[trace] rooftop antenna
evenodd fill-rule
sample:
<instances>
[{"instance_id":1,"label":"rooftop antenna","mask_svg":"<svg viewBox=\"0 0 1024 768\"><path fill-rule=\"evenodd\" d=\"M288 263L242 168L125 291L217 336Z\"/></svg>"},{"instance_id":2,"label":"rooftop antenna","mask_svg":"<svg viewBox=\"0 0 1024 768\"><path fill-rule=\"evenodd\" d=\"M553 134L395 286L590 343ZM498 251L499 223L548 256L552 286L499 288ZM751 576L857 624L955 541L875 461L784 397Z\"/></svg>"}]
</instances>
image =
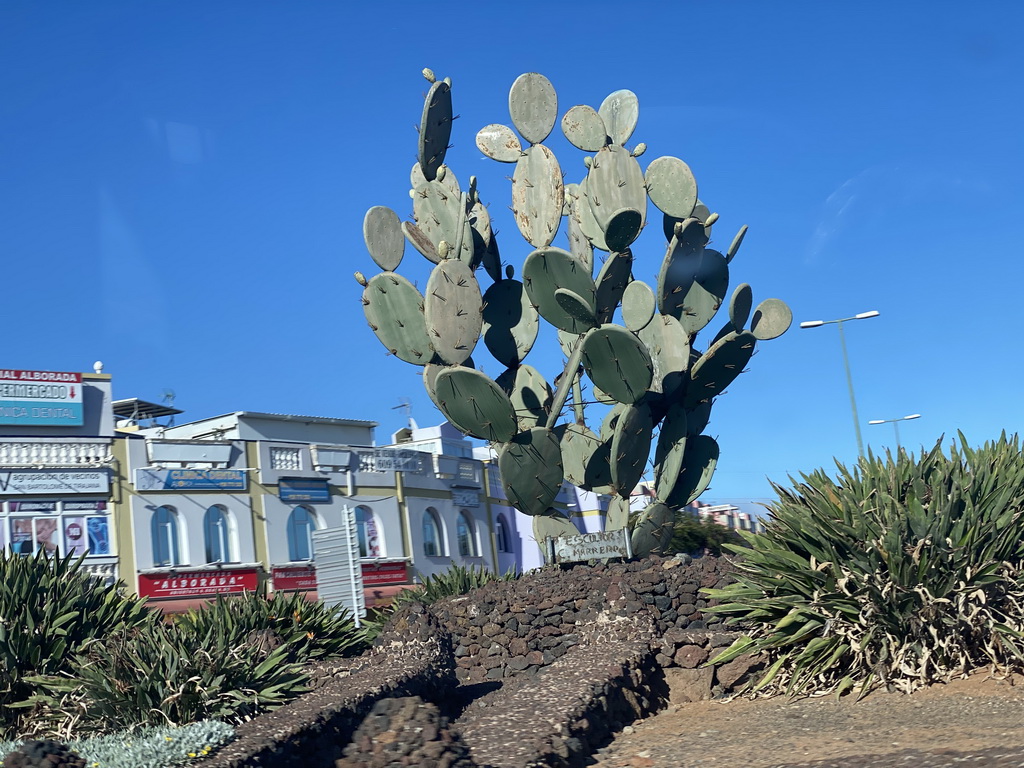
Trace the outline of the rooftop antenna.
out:
<instances>
[{"instance_id":1,"label":"rooftop antenna","mask_svg":"<svg viewBox=\"0 0 1024 768\"><path fill-rule=\"evenodd\" d=\"M170 408L173 408L174 402L176 395L173 389L167 388L163 390L161 402ZM171 414L168 419L167 424L159 425L166 429L174 425L174 414Z\"/></svg>"},{"instance_id":2,"label":"rooftop antenna","mask_svg":"<svg viewBox=\"0 0 1024 768\"><path fill-rule=\"evenodd\" d=\"M393 410L404 410L405 414L408 419L409 424L408 425L410 429L418 429L418 426L411 415L412 409L411 401L406 397L401 397L399 403L399 404L390 408Z\"/></svg>"}]
</instances>

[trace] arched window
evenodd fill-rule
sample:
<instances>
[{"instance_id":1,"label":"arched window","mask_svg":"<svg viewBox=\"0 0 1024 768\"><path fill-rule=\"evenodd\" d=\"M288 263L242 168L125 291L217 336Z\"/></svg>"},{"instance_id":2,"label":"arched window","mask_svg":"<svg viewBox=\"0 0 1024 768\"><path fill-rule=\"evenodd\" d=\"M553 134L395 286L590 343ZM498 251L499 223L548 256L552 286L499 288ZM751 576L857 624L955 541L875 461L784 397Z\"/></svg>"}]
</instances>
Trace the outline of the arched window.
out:
<instances>
[{"instance_id":1,"label":"arched window","mask_svg":"<svg viewBox=\"0 0 1024 768\"><path fill-rule=\"evenodd\" d=\"M506 521L503 515L499 514L496 519L495 524L495 533L496 545L499 552L508 553L513 551L511 548L508 529Z\"/></svg>"},{"instance_id":2,"label":"arched window","mask_svg":"<svg viewBox=\"0 0 1024 768\"><path fill-rule=\"evenodd\" d=\"M153 561L155 566L172 566L181 564L177 516L176 512L169 506L160 506L154 511L151 521L151 538L153 553Z\"/></svg>"},{"instance_id":3,"label":"arched window","mask_svg":"<svg viewBox=\"0 0 1024 768\"><path fill-rule=\"evenodd\" d=\"M427 508L424 513L422 522L423 528L423 547L425 555L436 557L444 555L444 550L442 545L441 526L436 511L432 508Z\"/></svg>"},{"instance_id":4,"label":"arched window","mask_svg":"<svg viewBox=\"0 0 1024 768\"><path fill-rule=\"evenodd\" d=\"M206 563L232 562L230 546L229 525L225 508L219 505L215 505L208 508L204 516L204 532L206 559Z\"/></svg>"},{"instance_id":5,"label":"arched window","mask_svg":"<svg viewBox=\"0 0 1024 768\"><path fill-rule=\"evenodd\" d=\"M475 534L473 526L468 516L465 512L460 512L457 518L457 534L459 554L462 556L468 556L472 557L478 555L476 547Z\"/></svg>"},{"instance_id":6,"label":"arched window","mask_svg":"<svg viewBox=\"0 0 1024 768\"><path fill-rule=\"evenodd\" d=\"M313 513L308 508L297 505L289 515L287 526L287 537L290 561L307 561L313 559L312 532L317 527Z\"/></svg>"},{"instance_id":7,"label":"arched window","mask_svg":"<svg viewBox=\"0 0 1024 768\"><path fill-rule=\"evenodd\" d=\"M375 558L381 556L380 538L375 518L371 509L365 506L358 506L355 510L355 516L359 546L360 557L367 558Z\"/></svg>"}]
</instances>

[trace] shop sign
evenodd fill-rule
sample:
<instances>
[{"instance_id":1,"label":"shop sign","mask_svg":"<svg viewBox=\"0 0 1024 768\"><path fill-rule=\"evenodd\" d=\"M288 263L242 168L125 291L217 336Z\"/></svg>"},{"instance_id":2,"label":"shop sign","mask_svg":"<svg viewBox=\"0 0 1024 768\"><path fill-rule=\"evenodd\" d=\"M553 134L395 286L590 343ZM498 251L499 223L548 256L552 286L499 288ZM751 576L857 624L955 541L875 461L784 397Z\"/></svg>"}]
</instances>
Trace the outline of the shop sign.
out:
<instances>
[{"instance_id":1,"label":"shop sign","mask_svg":"<svg viewBox=\"0 0 1024 768\"><path fill-rule=\"evenodd\" d=\"M407 564L404 560L399 562L369 563L365 562L361 564L363 583L365 587L379 585L402 584L408 582L407 571Z\"/></svg>"},{"instance_id":2,"label":"shop sign","mask_svg":"<svg viewBox=\"0 0 1024 768\"><path fill-rule=\"evenodd\" d=\"M0 374L0 425L49 425L82 426L83 420L82 377L80 373L66 372L11 370L1 369Z\"/></svg>"},{"instance_id":3,"label":"shop sign","mask_svg":"<svg viewBox=\"0 0 1024 768\"><path fill-rule=\"evenodd\" d=\"M480 506L480 499L479 492L470 490L452 488L452 501L455 506L464 507L473 507L475 508Z\"/></svg>"},{"instance_id":4,"label":"shop sign","mask_svg":"<svg viewBox=\"0 0 1024 768\"><path fill-rule=\"evenodd\" d=\"M548 539L550 553L554 562L573 562L591 560L603 560L613 558L628 558L632 556L628 532L625 528L613 531L589 533Z\"/></svg>"},{"instance_id":5,"label":"shop sign","mask_svg":"<svg viewBox=\"0 0 1024 768\"><path fill-rule=\"evenodd\" d=\"M257 569L208 570L169 574L139 574L139 592L140 596L156 599L206 596L237 593L256 590L258 581Z\"/></svg>"},{"instance_id":6,"label":"shop sign","mask_svg":"<svg viewBox=\"0 0 1024 768\"><path fill-rule=\"evenodd\" d=\"M273 586L275 590L292 590L313 591L317 590L316 571L312 568L300 567L294 568L283 567L272 569Z\"/></svg>"},{"instance_id":7,"label":"shop sign","mask_svg":"<svg viewBox=\"0 0 1024 768\"><path fill-rule=\"evenodd\" d=\"M245 471L228 469L137 469L136 474L136 490L141 491L192 490L241 491L247 490L247 476Z\"/></svg>"},{"instance_id":8,"label":"shop sign","mask_svg":"<svg viewBox=\"0 0 1024 768\"><path fill-rule=\"evenodd\" d=\"M76 493L107 493L109 489L109 476L107 470L91 471L58 471L50 470L20 471L0 471L0 494L15 495L41 494L54 495Z\"/></svg>"},{"instance_id":9,"label":"shop sign","mask_svg":"<svg viewBox=\"0 0 1024 768\"><path fill-rule=\"evenodd\" d=\"M279 478L279 499L284 502L308 502L317 503L330 502L330 491L327 479L311 478Z\"/></svg>"}]
</instances>

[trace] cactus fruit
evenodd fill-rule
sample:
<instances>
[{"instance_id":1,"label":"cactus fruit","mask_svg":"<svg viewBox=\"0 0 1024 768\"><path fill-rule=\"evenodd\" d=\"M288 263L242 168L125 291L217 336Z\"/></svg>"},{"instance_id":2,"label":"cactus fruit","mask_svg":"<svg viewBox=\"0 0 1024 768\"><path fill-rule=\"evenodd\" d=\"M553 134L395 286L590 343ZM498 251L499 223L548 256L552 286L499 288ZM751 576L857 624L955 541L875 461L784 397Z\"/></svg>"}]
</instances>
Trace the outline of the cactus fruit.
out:
<instances>
[{"instance_id":1,"label":"cactus fruit","mask_svg":"<svg viewBox=\"0 0 1024 768\"><path fill-rule=\"evenodd\" d=\"M425 389L455 427L495 445L502 484L511 505L533 517L536 538L576 532L570 521L551 507L564 481L611 496L606 521L609 530L627 526L630 497L653 450L655 501L641 515L630 540L637 555L663 551L671 537L675 512L708 488L719 458L718 442L704 434L716 399L747 365L758 341L776 338L789 328L793 315L783 302L769 298L753 308L752 290L745 282L729 293L730 270L747 230L742 226L724 255L706 246L718 217L697 196L697 184L689 165L675 157L657 157L643 171L638 160L647 145L625 148L637 125L640 107L633 91L616 90L597 108L573 105L561 118L561 131L573 146L585 152L586 174L578 184L562 184L562 164L544 143L558 119L558 98L550 81L535 72L520 76L509 89L511 127L493 122L476 133L476 147L491 160L513 164L511 204L517 228L532 249L515 278L511 265L503 268L489 214L473 177L465 188L444 161L453 119L450 81L426 73L431 84L421 116L418 160L410 174L414 221L401 222L391 209L375 205L364 218L364 238L371 257L383 271L369 280L358 273L367 320L387 350L406 362L422 365ZM646 222L648 200L660 211L667 247L653 283L634 281L635 257ZM567 362L554 376L525 363L537 339L540 317L556 328ZM434 264L424 295L394 270L401 266L405 240ZM505 370L495 381L475 368L470 356L479 338ZM728 298L728 317L709 346L697 346L697 335L710 324ZM564 217L568 250L552 246ZM594 278L594 249L609 253ZM486 273L493 282L482 294L477 275ZM620 306L622 326L612 322Z\"/></svg>"}]
</instances>

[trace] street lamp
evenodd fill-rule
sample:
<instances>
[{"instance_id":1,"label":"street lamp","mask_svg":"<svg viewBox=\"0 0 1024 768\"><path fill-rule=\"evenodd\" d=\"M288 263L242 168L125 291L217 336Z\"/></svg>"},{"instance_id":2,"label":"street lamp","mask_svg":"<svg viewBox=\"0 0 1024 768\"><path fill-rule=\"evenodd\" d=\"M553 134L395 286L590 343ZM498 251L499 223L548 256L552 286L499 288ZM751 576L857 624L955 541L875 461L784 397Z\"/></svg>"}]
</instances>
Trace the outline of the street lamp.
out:
<instances>
[{"instance_id":1,"label":"street lamp","mask_svg":"<svg viewBox=\"0 0 1024 768\"><path fill-rule=\"evenodd\" d=\"M850 317L834 320L820 320L808 321L800 323L800 328L814 328L829 324L837 324L838 327L851 403L852 412L859 455L864 456L863 444L857 411L847 350L843 328L843 323L854 320L865 319L879 316L880 312L873 310L866 312L860 313Z\"/></svg>"},{"instance_id":2,"label":"street lamp","mask_svg":"<svg viewBox=\"0 0 1024 768\"><path fill-rule=\"evenodd\" d=\"M899 450L900 444L898 428L898 422L906 420L913 420L921 417L921 414L911 414L906 416L895 419L876 420L872 420L867 423L870 425L875 425L887 423L892 423L895 432L897 452Z\"/></svg>"}]
</instances>

